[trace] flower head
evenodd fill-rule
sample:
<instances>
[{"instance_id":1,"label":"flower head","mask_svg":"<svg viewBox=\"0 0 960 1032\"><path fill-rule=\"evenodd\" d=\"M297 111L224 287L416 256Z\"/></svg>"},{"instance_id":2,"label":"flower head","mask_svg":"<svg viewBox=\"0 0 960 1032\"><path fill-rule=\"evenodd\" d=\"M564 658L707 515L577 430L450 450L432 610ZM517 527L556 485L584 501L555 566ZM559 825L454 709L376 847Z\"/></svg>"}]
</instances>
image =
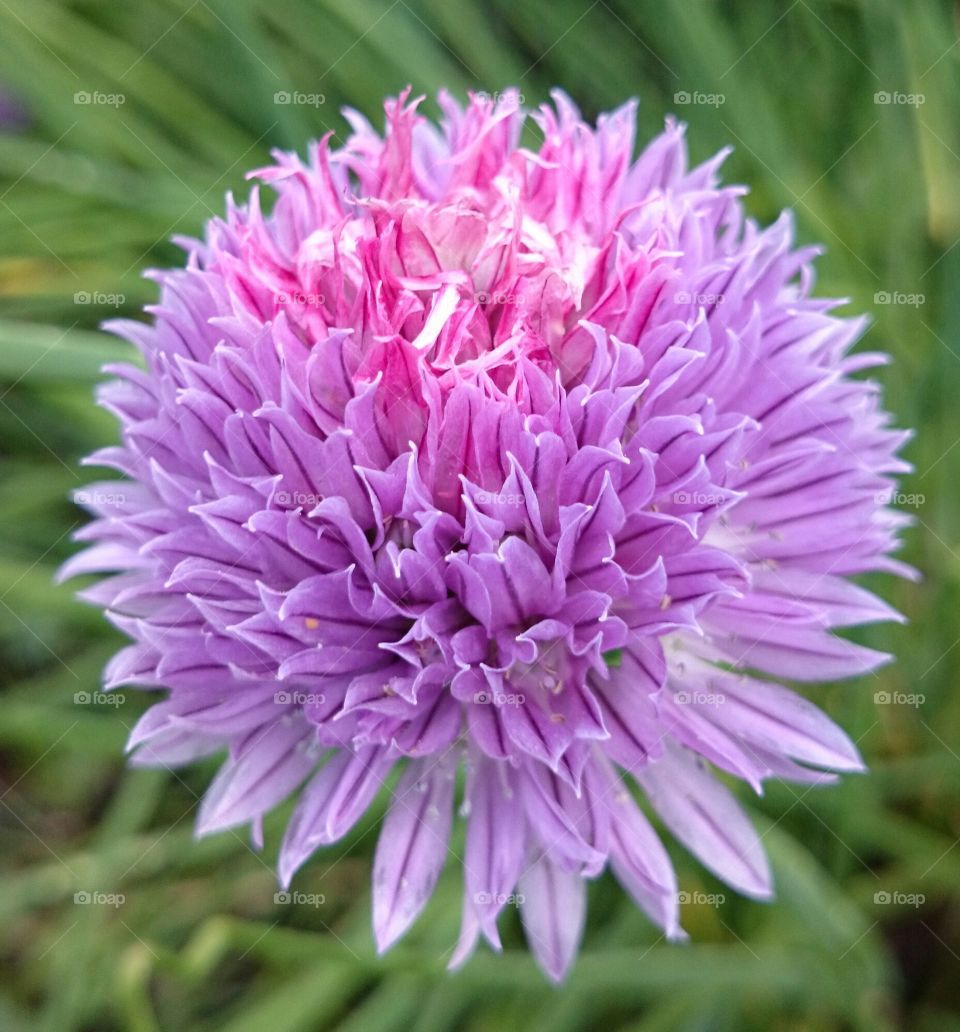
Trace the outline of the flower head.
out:
<instances>
[{"instance_id":1,"label":"flower head","mask_svg":"<svg viewBox=\"0 0 960 1032\"><path fill-rule=\"evenodd\" d=\"M127 476L83 493L97 518L80 535L91 544L64 573L111 573L86 593L133 641L110 662L105 681L167 690L132 732L133 763L177 765L227 748L228 756L199 809L199 834L251 823L294 793L298 799L279 853L284 886L312 853L346 834L388 779L391 798L372 872L374 932L382 950L399 938L423 909L441 872L454 819L465 822L463 931L452 962L465 960L481 936L499 949L498 912L518 900L532 952L551 978L564 977L584 927L586 881L607 867L668 937L680 937L677 882L666 852L635 797L637 785L664 825L723 880L754 898L771 895L770 869L751 824L708 764L758 788L770 776L814 783L862 766L852 741L808 700L777 683L857 676L888 658L832 634L831 629L897 615L847 577L870 570L907 571L890 556L903 518L886 508L905 435L889 429L875 383L852 376L883 358L850 352L865 323L831 315L838 302L811 298L813 249L794 249L789 216L762 230L743 214L740 188L717 185L718 158L689 169L682 128L673 122L634 160L634 104L587 124L559 92L554 105L526 116L513 94L460 107L445 94L437 127L404 95L387 103L383 137L353 111L347 143L315 142L306 163L286 152L254 175L277 194L267 215L256 191L186 246L186 268L154 274L162 290L152 321L111 324L141 350L146 367L115 366L100 399L122 422L122 443L90 458ZM526 117L539 148L519 145Z\"/></svg>"}]
</instances>

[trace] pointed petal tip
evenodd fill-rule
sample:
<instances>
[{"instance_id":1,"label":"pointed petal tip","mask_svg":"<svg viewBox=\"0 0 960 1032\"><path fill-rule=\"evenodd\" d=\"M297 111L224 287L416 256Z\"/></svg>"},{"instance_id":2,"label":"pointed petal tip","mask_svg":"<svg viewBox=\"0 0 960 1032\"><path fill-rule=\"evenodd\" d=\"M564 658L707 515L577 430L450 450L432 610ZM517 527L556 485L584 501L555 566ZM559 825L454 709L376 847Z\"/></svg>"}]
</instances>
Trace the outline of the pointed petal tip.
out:
<instances>
[{"instance_id":1,"label":"pointed petal tip","mask_svg":"<svg viewBox=\"0 0 960 1032\"><path fill-rule=\"evenodd\" d=\"M771 902L775 896L775 890L772 873L766 853L761 850L760 858L755 863L751 863L749 871L745 871L735 880L724 878L731 887L741 894L753 900L760 902Z\"/></svg>"},{"instance_id":2,"label":"pointed petal tip","mask_svg":"<svg viewBox=\"0 0 960 1032\"><path fill-rule=\"evenodd\" d=\"M564 984L568 969L554 969L546 967L541 967L541 969L550 981L553 983L554 987L559 989Z\"/></svg>"},{"instance_id":3,"label":"pointed petal tip","mask_svg":"<svg viewBox=\"0 0 960 1032\"><path fill-rule=\"evenodd\" d=\"M757 902L768 903L774 901L776 893L771 883L770 885L759 887L750 891L742 890L742 894Z\"/></svg>"},{"instance_id":4,"label":"pointed petal tip","mask_svg":"<svg viewBox=\"0 0 960 1032\"><path fill-rule=\"evenodd\" d=\"M201 812L194 826L194 837L199 840L214 834L227 830L236 825L215 815L209 814L205 815Z\"/></svg>"},{"instance_id":5,"label":"pointed petal tip","mask_svg":"<svg viewBox=\"0 0 960 1032\"><path fill-rule=\"evenodd\" d=\"M277 869L277 880L281 890L285 892L288 891L295 875L303 861L298 862L293 858L285 857L281 851Z\"/></svg>"},{"instance_id":6,"label":"pointed petal tip","mask_svg":"<svg viewBox=\"0 0 960 1032\"><path fill-rule=\"evenodd\" d=\"M831 763L823 765L827 771L848 774L859 774L866 773L868 768L855 744L847 738L845 751L835 753L836 758Z\"/></svg>"},{"instance_id":7,"label":"pointed petal tip","mask_svg":"<svg viewBox=\"0 0 960 1032\"><path fill-rule=\"evenodd\" d=\"M569 975L576 957L577 953L559 956L548 951L534 949L533 954L534 961L555 989L561 988Z\"/></svg>"},{"instance_id":8,"label":"pointed petal tip","mask_svg":"<svg viewBox=\"0 0 960 1032\"><path fill-rule=\"evenodd\" d=\"M374 915L373 929L377 955L382 956L392 948L406 933L412 925L413 921L393 919L384 920Z\"/></svg>"}]
</instances>

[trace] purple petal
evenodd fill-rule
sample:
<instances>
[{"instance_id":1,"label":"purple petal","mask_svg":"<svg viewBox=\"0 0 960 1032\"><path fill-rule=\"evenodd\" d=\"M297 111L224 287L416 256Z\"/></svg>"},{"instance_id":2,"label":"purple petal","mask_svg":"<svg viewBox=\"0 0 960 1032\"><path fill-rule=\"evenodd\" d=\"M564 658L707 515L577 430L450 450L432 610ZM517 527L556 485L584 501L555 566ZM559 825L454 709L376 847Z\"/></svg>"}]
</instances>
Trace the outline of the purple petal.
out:
<instances>
[{"instance_id":1,"label":"purple petal","mask_svg":"<svg viewBox=\"0 0 960 1032\"><path fill-rule=\"evenodd\" d=\"M482 932L495 949L501 948L496 925L497 916L513 893L527 852L526 821L516 793L515 780L507 765L478 757L468 792L470 819L468 823L464 861L466 898L478 918Z\"/></svg>"},{"instance_id":2,"label":"purple petal","mask_svg":"<svg viewBox=\"0 0 960 1032\"><path fill-rule=\"evenodd\" d=\"M714 873L738 891L758 899L766 899L772 895L772 883L768 862L756 832L730 792L684 751L673 747L664 758L650 764L636 775L653 807L672 833Z\"/></svg>"},{"instance_id":3,"label":"purple petal","mask_svg":"<svg viewBox=\"0 0 960 1032\"><path fill-rule=\"evenodd\" d=\"M279 874L282 885L288 887L296 870L321 845L336 841L349 831L366 810L381 787L392 765L384 750L369 746L352 753L344 749L330 758L304 789L289 823L280 851Z\"/></svg>"},{"instance_id":4,"label":"purple petal","mask_svg":"<svg viewBox=\"0 0 960 1032\"><path fill-rule=\"evenodd\" d=\"M447 842L451 826L455 782L453 761L448 757L439 762L432 760L411 761L398 784L378 841L373 874L373 921L378 950L382 953L403 935L423 910L432 894L447 854Z\"/></svg>"},{"instance_id":5,"label":"purple petal","mask_svg":"<svg viewBox=\"0 0 960 1032\"><path fill-rule=\"evenodd\" d=\"M582 876L559 867L544 855L535 860L520 878L519 891L523 898L521 914L528 943L538 964L548 977L558 984L563 981L577 953L584 928L586 913L586 885Z\"/></svg>"},{"instance_id":6,"label":"purple petal","mask_svg":"<svg viewBox=\"0 0 960 1032\"><path fill-rule=\"evenodd\" d=\"M287 722L283 717L265 728L251 732L249 743L240 755L226 762L203 798L197 819L196 834L202 836L250 821L286 798L303 780L315 765L316 758L307 747L307 729L302 721Z\"/></svg>"}]
</instances>

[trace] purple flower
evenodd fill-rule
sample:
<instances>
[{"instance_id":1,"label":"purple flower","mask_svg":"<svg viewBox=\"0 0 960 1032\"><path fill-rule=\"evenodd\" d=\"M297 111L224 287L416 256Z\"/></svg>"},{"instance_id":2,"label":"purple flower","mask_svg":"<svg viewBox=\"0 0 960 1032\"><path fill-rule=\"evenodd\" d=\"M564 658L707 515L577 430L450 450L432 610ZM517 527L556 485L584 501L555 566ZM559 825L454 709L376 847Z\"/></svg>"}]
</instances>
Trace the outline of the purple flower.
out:
<instances>
[{"instance_id":1,"label":"purple flower","mask_svg":"<svg viewBox=\"0 0 960 1032\"><path fill-rule=\"evenodd\" d=\"M890 556L905 518L887 508L906 434L890 429L874 383L852 377L884 357L850 352L865 323L830 314L840 302L811 298L813 248L794 249L789 216L762 230L742 213L742 188L717 185L722 156L689 170L682 127L673 122L633 161L635 106L631 103L587 126L563 94L531 117L538 151L519 146L524 117L513 94L460 107L444 94L439 127L422 118L406 94L388 103L385 135L349 110L353 135L336 151L327 137L311 146L308 163L284 152L256 176L278 195L268 216L256 192L185 245L187 268L154 274L162 289L151 323L116 321L111 328L140 348L146 367L114 366L99 399L122 423L122 442L89 458L127 477L87 487L82 496L96 517L79 535L91 544L63 572L111 574L83 594L133 640L109 663L105 683L166 690L132 732L133 763L172 766L229 750L199 810L199 835L249 823L259 845L262 815L295 793L298 799L279 853L284 886L316 850L346 834L389 780L391 798L372 872L374 931L381 951L403 935L428 902L447 856L455 811L465 826L462 936L450 963L462 963L482 936L498 950L497 914L517 902L533 953L550 978L562 980L577 950L585 919L586 882L607 867L668 938L681 938L676 878L665 850L635 798L637 785L662 823L715 874L747 896L770 897L771 875L757 834L711 766L759 787L770 777L817 783L863 767L851 739L806 699L775 682L855 677L889 658L832 634L832 628L897 617L891 609L847 578L866 571L911 572Z\"/></svg>"}]
</instances>

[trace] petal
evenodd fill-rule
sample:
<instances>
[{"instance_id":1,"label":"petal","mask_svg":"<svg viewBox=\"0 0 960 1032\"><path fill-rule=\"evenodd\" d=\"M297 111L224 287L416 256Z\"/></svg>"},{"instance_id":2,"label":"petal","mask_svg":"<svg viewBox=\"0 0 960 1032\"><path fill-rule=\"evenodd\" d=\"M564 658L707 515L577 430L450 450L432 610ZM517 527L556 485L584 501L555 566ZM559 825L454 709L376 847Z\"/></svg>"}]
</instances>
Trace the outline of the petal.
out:
<instances>
[{"instance_id":1,"label":"petal","mask_svg":"<svg viewBox=\"0 0 960 1032\"><path fill-rule=\"evenodd\" d=\"M846 733L810 701L781 685L744 678L720 677L710 681L711 690L719 700L716 705L700 709L706 719L746 742L772 753L810 764L840 771L861 771L865 768L857 749Z\"/></svg>"},{"instance_id":2,"label":"petal","mask_svg":"<svg viewBox=\"0 0 960 1032\"><path fill-rule=\"evenodd\" d=\"M288 887L296 871L318 846L331 843L343 836L365 812L383 783L393 763L384 750L377 747L365 747L353 753L344 748L334 754L305 787L288 825L280 850L279 877L284 888Z\"/></svg>"},{"instance_id":3,"label":"petal","mask_svg":"<svg viewBox=\"0 0 960 1032\"><path fill-rule=\"evenodd\" d=\"M669 829L705 866L738 891L758 899L769 898L772 894L771 876L767 859L757 834L731 793L687 753L674 746L664 758L650 764L635 774L653 807Z\"/></svg>"},{"instance_id":4,"label":"petal","mask_svg":"<svg viewBox=\"0 0 960 1032\"><path fill-rule=\"evenodd\" d=\"M522 869L527 848L526 821L515 788L509 765L476 756L476 764L467 795L469 810L464 861L466 895L485 936L494 948L501 949L496 926L497 916L513 892Z\"/></svg>"},{"instance_id":5,"label":"petal","mask_svg":"<svg viewBox=\"0 0 960 1032\"><path fill-rule=\"evenodd\" d=\"M238 757L226 762L208 789L200 806L196 828L197 835L202 836L247 822L267 811L287 797L303 780L315 765L316 757L301 744L307 741L308 729L303 721L288 722L282 718L265 729L252 732L249 743Z\"/></svg>"},{"instance_id":6,"label":"petal","mask_svg":"<svg viewBox=\"0 0 960 1032\"><path fill-rule=\"evenodd\" d=\"M455 763L449 755L438 763L433 759L410 762L399 783L378 840L373 873L373 924L379 952L384 952L407 931L426 905L434 889L446 857L448 839L451 827L455 781Z\"/></svg>"},{"instance_id":7,"label":"petal","mask_svg":"<svg viewBox=\"0 0 960 1032\"><path fill-rule=\"evenodd\" d=\"M531 828L536 834L542 847L566 866L576 870L587 868L595 872L602 866L604 855L584 836L592 830L577 819L583 816L570 803L571 790L565 781L538 762L528 762L522 767L520 781L523 802Z\"/></svg>"},{"instance_id":8,"label":"petal","mask_svg":"<svg viewBox=\"0 0 960 1032\"><path fill-rule=\"evenodd\" d=\"M604 797L604 803L610 815L611 853L618 876L627 875L627 887L631 893L638 886L644 889L644 898L637 901L670 935L678 931L677 890L675 871L667 853L656 833L615 773L610 772L610 779L616 779Z\"/></svg>"},{"instance_id":9,"label":"petal","mask_svg":"<svg viewBox=\"0 0 960 1032\"><path fill-rule=\"evenodd\" d=\"M558 984L563 981L577 953L584 929L586 910L586 883L580 874L562 869L544 855L538 858L520 878L519 887L522 898L521 915L528 943L538 964L548 977Z\"/></svg>"},{"instance_id":10,"label":"petal","mask_svg":"<svg viewBox=\"0 0 960 1032\"><path fill-rule=\"evenodd\" d=\"M722 647L736 667L755 667L780 677L803 681L835 680L857 676L871 671L891 660L890 655L848 641L817 627L798 626L778 618L752 613L748 622L742 615L718 603L703 618L703 623L726 634L711 634L717 645Z\"/></svg>"}]
</instances>

